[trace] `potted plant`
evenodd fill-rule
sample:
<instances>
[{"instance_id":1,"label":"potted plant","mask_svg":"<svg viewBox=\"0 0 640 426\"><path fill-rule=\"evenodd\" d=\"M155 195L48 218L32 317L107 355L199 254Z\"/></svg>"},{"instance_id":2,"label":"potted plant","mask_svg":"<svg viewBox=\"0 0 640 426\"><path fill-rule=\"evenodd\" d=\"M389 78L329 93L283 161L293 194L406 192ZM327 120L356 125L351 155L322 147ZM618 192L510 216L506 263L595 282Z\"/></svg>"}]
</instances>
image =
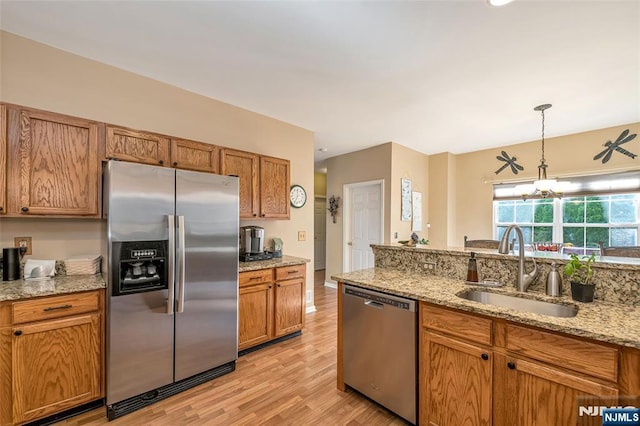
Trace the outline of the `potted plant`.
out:
<instances>
[{"instance_id":1,"label":"potted plant","mask_svg":"<svg viewBox=\"0 0 640 426\"><path fill-rule=\"evenodd\" d=\"M593 301L595 285L589 282L593 274L593 271L591 265L595 260L595 255L593 252L590 256L583 256L581 260L576 254L570 254L570 261L564 266L564 274L567 275L571 283L571 291L573 300L584 302L591 302Z\"/></svg>"}]
</instances>

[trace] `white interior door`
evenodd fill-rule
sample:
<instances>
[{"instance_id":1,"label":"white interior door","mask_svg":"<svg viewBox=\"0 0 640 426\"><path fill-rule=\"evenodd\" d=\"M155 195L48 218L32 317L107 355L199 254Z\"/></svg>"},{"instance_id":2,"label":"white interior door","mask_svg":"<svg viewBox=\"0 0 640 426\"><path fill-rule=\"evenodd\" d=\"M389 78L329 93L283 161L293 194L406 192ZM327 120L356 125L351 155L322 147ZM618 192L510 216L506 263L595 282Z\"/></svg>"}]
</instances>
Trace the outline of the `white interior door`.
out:
<instances>
[{"instance_id":1,"label":"white interior door","mask_svg":"<svg viewBox=\"0 0 640 426\"><path fill-rule=\"evenodd\" d=\"M320 270L325 269L326 247L326 219L327 221L326 199L318 197L319 198L315 198L314 207L314 270Z\"/></svg>"},{"instance_id":2,"label":"white interior door","mask_svg":"<svg viewBox=\"0 0 640 426\"><path fill-rule=\"evenodd\" d=\"M378 244L382 242L382 183L375 183L365 185L355 185L348 190L349 206L350 232L350 236L347 243L347 250L350 251L350 260L346 266L349 271L371 268L374 266L374 256L370 244Z\"/></svg>"}]
</instances>

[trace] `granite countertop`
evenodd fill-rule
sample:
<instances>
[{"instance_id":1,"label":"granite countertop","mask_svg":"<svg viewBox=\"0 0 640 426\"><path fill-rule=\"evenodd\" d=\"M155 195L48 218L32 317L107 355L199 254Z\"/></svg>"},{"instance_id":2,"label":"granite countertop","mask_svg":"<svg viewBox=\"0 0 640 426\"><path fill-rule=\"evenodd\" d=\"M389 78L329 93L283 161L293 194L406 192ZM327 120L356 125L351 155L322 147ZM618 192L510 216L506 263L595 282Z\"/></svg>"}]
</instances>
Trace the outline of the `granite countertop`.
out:
<instances>
[{"instance_id":1,"label":"granite countertop","mask_svg":"<svg viewBox=\"0 0 640 426\"><path fill-rule=\"evenodd\" d=\"M456 295L468 289L481 287L468 285L465 281L432 275L416 275L394 269L380 268L374 268L331 276L334 280L366 288L484 315L505 319L510 321L606 342L640 349L640 307L609 303L596 300L591 303L577 302L568 297L550 297L543 294L528 292L525 297L540 300L577 306L578 314L571 318L559 318L538 314L524 312L462 299ZM483 290L497 293L523 295L510 286L500 288L487 288Z\"/></svg>"},{"instance_id":2,"label":"granite countertop","mask_svg":"<svg viewBox=\"0 0 640 426\"><path fill-rule=\"evenodd\" d=\"M310 262L310 259L296 257L292 256L284 255L280 258L275 258L267 260L260 261L244 262L239 262L239 272L244 272L278 267L291 266L304 264Z\"/></svg>"},{"instance_id":3,"label":"granite countertop","mask_svg":"<svg viewBox=\"0 0 640 426\"><path fill-rule=\"evenodd\" d=\"M5 301L64 294L100 289L104 289L106 285L102 275L98 274L96 275L57 275L54 277L46 279L28 280L0 281L0 302Z\"/></svg>"}]
</instances>

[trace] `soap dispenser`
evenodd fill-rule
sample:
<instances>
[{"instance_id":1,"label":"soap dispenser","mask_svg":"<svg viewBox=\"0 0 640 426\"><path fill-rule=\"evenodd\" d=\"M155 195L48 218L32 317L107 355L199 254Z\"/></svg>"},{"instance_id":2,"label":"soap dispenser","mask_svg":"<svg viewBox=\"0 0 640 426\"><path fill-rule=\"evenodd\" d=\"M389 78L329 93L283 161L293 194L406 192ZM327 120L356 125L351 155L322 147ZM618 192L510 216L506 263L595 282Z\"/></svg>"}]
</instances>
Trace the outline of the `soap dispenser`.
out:
<instances>
[{"instance_id":1,"label":"soap dispenser","mask_svg":"<svg viewBox=\"0 0 640 426\"><path fill-rule=\"evenodd\" d=\"M475 256L475 252L471 252L470 257L468 261L467 281L470 282L478 282L478 278L477 263Z\"/></svg>"},{"instance_id":2,"label":"soap dispenser","mask_svg":"<svg viewBox=\"0 0 640 426\"><path fill-rule=\"evenodd\" d=\"M558 266L556 262L552 262L551 266L551 270L547 276L546 289L546 295L553 296L557 297L562 295L562 279L560 274L558 270Z\"/></svg>"}]
</instances>

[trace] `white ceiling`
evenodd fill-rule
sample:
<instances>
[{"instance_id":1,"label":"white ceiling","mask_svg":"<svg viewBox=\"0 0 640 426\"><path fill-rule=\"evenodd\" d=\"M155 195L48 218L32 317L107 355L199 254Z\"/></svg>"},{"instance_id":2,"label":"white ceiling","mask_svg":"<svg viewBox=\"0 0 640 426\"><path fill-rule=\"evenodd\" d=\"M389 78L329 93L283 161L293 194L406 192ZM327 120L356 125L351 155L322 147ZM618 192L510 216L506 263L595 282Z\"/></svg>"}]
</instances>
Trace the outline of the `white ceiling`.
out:
<instances>
[{"instance_id":1,"label":"white ceiling","mask_svg":"<svg viewBox=\"0 0 640 426\"><path fill-rule=\"evenodd\" d=\"M447 151L458 153L540 139L540 116L532 107L549 102L555 106L546 112L546 136L550 137L640 121L640 1L557 1L519 0L500 8L489 7L484 0L400 1L236 1L216 2L194 1L126 1L22 1L0 0L0 25L3 30L288 122L315 131L315 148L328 148L327 153L315 152L316 164L325 158L392 141L428 154Z\"/></svg>"}]
</instances>

